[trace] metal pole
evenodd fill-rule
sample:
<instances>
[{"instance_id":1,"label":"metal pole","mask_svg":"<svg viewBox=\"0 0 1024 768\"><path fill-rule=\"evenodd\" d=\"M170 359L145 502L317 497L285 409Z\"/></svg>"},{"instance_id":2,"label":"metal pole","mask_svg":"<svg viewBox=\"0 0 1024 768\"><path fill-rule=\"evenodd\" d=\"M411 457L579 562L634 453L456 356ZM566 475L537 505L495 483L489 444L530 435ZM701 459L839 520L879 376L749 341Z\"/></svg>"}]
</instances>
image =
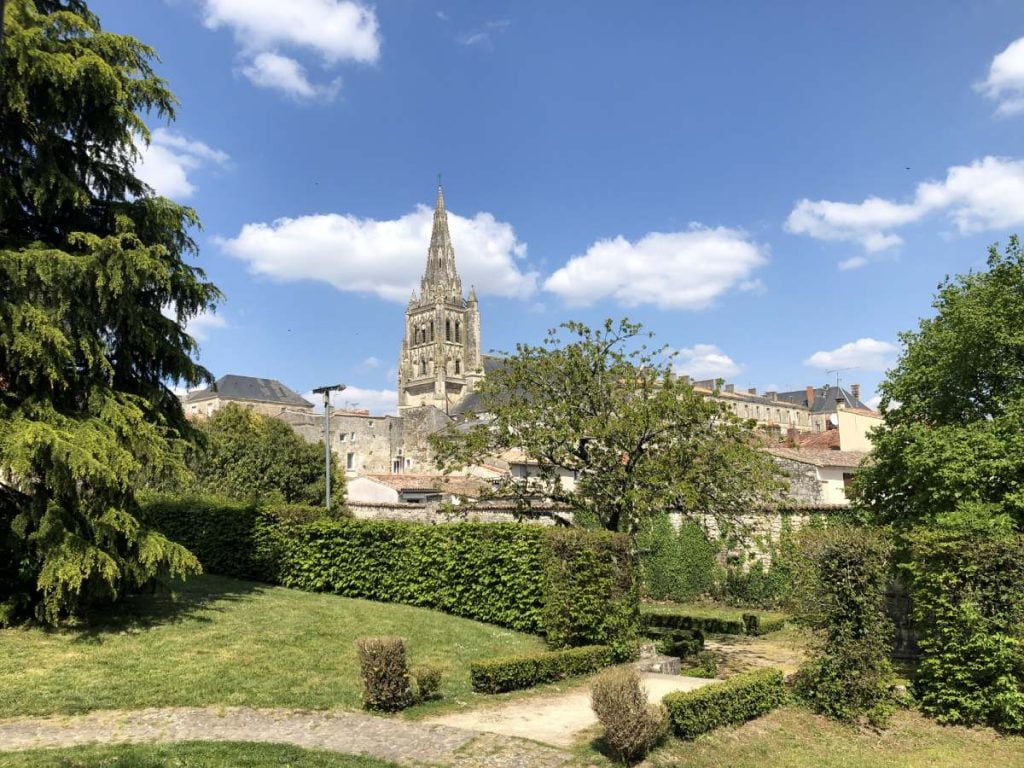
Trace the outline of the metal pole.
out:
<instances>
[{"instance_id":1,"label":"metal pole","mask_svg":"<svg viewBox=\"0 0 1024 768\"><path fill-rule=\"evenodd\" d=\"M325 455L326 485L326 492L325 507L329 514L331 507L331 451L329 425L330 413L330 391L329 389L324 392L324 404L325 408L324 429Z\"/></svg>"}]
</instances>

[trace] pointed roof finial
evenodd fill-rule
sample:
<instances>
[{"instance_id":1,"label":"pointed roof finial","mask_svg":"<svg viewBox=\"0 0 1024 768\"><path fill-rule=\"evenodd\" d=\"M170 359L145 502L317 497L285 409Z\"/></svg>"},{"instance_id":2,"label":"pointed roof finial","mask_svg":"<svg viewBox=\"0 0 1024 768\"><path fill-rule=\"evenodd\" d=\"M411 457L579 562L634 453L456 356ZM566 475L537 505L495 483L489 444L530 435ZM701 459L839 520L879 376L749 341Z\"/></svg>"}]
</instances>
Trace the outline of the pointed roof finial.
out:
<instances>
[{"instance_id":1,"label":"pointed roof finial","mask_svg":"<svg viewBox=\"0 0 1024 768\"><path fill-rule=\"evenodd\" d=\"M442 182L442 177L441 173L438 173L438 185L437 190L436 211L444 211L444 202Z\"/></svg>"}]
</instances>

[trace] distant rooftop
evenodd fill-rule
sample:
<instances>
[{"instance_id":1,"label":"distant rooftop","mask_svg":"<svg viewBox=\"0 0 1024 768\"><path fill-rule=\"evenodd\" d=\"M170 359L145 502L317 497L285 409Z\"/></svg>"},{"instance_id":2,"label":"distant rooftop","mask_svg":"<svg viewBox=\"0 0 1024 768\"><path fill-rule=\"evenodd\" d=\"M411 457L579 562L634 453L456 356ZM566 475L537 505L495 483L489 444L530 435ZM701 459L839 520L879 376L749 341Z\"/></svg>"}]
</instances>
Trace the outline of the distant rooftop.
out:
<instances>
[{"instance_id":1,"label":"distant rooftop","mask_svg":"<svg viewBox=\"0 0 1024 768\"><path fill-rule=\"evenodd\" d=\"M218 379L207 388L189 393L185 399L188 404L216 398L231 400L264 402L312 409L313 404L277 380L228 374Z\"/></svg>"}]
</instances>

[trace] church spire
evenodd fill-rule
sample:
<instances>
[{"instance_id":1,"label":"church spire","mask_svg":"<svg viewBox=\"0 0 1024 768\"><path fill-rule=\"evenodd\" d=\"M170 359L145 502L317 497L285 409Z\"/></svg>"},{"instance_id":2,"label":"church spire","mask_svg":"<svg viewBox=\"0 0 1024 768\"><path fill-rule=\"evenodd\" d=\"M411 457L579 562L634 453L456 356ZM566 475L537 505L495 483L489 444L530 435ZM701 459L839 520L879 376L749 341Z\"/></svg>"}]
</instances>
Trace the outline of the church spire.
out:
<instances>
[{"instance_id":1,"label":"church spire","mask_svg":"<svg viewBox=\"0 0 1024 768\"><path fill-rule=\"evenodd\" d=\"M439 182L437 193L430 244L428 250L427 268L421 282L423 297L429 294L433 297L440 296L461 298L462 294L461 282L456 270L454 252L450 236L444 198L443 189Z\"/></svg>"}]
</instances>

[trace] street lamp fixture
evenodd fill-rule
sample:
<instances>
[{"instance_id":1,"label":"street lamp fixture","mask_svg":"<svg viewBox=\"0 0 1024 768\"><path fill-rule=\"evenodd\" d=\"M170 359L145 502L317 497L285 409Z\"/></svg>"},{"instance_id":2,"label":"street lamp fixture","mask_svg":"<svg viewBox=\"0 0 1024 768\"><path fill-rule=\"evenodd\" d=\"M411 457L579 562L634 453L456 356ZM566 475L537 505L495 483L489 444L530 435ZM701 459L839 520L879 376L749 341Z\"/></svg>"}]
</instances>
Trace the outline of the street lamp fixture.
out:
<instances>
[{"instance_id":1,"label":"street lamp fixture","mask_svg":"<svg viewBox=\"0 0 1024 768\"><path fill-rule=\"evenodd\" d=\"M325 503L326 510L330 513L331 503L331 450L329 426L330 422L330 393L346 390L345 384L337 384L320 387L313 389L313 393L322 394L324 401L324 429L326 482Z\"/></svg>"}]
</instances>

